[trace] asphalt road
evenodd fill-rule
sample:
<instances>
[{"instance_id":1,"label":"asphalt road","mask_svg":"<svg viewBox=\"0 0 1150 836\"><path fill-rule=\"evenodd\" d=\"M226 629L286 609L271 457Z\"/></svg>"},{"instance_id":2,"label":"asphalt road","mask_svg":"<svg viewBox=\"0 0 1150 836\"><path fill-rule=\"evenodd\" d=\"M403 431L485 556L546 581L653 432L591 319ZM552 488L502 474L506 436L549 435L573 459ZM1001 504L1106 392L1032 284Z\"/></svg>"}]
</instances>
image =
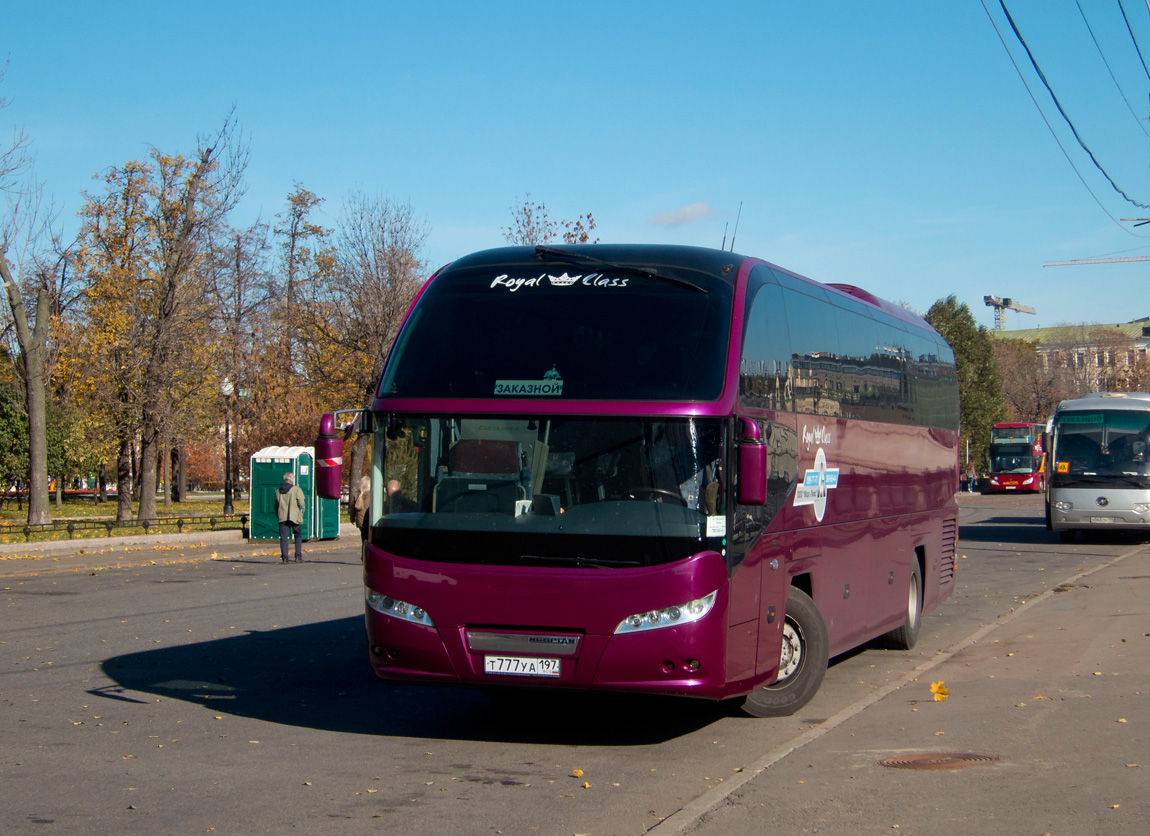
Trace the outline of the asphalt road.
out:
<instances>
[{"instance_id":1,"label":"asphalt road","mask_svg":"<svg viewBox=\"0 0 1150 836\"><path fill-rule=\"evenodd\" d=\"M131 834L268 833L351 834L401 830L407 834L670 834L772 831L769 805L754 818L721 820L722 813L746 814L784 788L773 785L779 765L794 766L826 728L845 736L843 717L876 717L890 705L929 700L933 669L977 636L981 645L1037 597L1070 579L1142 548L1134 539L1108 539L1061 546L1042 526L1041 505L1035 498L963 496L957 593L926 619L915 651L864 650L836 659L819 694L798 716L781 720L746 719L718 705L689 701L599 697L546 698L508 705L471 690L382 685L367 670L362 623L362 584L356 540L309 545L308 564L281 566L276 547L229 542L164 541L116 550L0 561L0 598L5 610L0 637L0 828L5 833ZM845 783L857 778L825 767L815 772ZM859 814L848 806L839 810L845 823Z\"/></svg>"}]
</instances>

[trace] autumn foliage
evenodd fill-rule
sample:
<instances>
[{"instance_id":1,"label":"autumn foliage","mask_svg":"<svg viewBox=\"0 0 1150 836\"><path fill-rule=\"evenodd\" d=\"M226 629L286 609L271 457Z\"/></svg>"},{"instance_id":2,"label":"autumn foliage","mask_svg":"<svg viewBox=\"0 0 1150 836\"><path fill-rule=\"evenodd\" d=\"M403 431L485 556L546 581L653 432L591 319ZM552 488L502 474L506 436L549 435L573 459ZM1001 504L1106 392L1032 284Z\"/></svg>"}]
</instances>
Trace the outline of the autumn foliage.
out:
<instances>
[{"instance_id":1,"label":"autumn foliage","mask_svg":"<svg viewBox=\"0 0 1150 836\"><path fill-rule=\"evenodd\" d=\"M353 191L333 213L321 198L296 182L275 218L245 226L232 225L250 153L230 113L216 132L199 138L187 155L154 148L140 158L114 164L96 176L83 197L78 238L69 246L44 236L23 254L0 249L12 316L0 384L0 431L34 438L31 458L27 443L12 443L10 453L0 459L1 477L26 484L30 457L41 520L47 521L47 473L60 483L93 476L117 486L118 518L130 519L136 498L141 519L156 515L157 505L181 498L170 486L217 487L226 479L242 485L250 455L267 446L311 446L321 412L370 404L392 342L428 271L423 254L428 227L411 206L378 193ZM516 208L504 237L512 243L597 243L595 218L588 212L571 221L551 222L547 208L529 197ZM0 191L20 195L30 162L23 134L6 150L0 148ZM354 485L370 454L365 438L347 440L345 477ZM0 232L15 229L28 219L14 202ZM38 424L26 419L38 393L44 399ZM232 473L223 472L230 452Z\"/></svg>"}]
</instances>

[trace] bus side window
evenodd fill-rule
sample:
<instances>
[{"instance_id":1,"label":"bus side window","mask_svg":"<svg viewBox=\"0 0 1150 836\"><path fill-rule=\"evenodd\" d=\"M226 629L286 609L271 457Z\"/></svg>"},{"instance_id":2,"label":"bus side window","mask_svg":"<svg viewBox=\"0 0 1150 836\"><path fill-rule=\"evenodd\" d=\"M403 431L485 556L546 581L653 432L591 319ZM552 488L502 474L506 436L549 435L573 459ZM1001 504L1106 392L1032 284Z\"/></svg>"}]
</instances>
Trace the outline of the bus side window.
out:
<instances>
[{"instance_id":1,"label":"bus side window","mask_svg":"<svg viewBox=\"0 0 1150 836\"><path fill-rule=\"evenodd\" d=\"M764 409L791 410L791 340L782 288L772 281L761 283L750 301L745 319L740 375L740 401L744 406Z\"/></svg>"},{"instance_id":2,"label":"bus side window","mask_svg":"<svg viewBox=\"0 0 1150 836\"><path fill-rule=\"evenodd\" d=\"M837 324L826 301L796 290L786 294L786 309L792 341L794 364L794 410L801 413L830 416L840 416L840 393L842 378L840 371L842 355Z\"/></svg>"}]
</instances>

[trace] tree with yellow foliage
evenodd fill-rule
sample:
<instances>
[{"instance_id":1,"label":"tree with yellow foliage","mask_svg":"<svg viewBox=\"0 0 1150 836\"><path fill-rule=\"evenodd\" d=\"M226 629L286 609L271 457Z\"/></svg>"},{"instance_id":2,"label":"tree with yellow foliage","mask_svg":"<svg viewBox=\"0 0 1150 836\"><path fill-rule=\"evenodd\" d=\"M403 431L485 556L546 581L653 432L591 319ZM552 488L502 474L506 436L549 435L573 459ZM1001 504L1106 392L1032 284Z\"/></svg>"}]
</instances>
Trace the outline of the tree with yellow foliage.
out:
<instances>
[{"instance_id":1,"label":"tree with yellow foliage","mask_svg":"<svg viewBox=\"0 0 1150 836\"><path fill-rule=\"evenodd\" d=\"M140 443L138 477L140 521L155 519L159 456L165 437L171 437L179 407L208 396L215 379L215 341L210 339L212 308L208 303L206 255L209 232L220 229L239 196L247 157L230 114L219 131L208 140L201 139L192 158L167 154L153 148L146 161L131 161L105 175L105 195L89 196L85 211L83 258L89 282L86 311L89 391L100 395L119 436L118 479L120 490L119 519L130 517L126 486L131 464L131 447L138 432Z\"/></svg>"}]
</instances>

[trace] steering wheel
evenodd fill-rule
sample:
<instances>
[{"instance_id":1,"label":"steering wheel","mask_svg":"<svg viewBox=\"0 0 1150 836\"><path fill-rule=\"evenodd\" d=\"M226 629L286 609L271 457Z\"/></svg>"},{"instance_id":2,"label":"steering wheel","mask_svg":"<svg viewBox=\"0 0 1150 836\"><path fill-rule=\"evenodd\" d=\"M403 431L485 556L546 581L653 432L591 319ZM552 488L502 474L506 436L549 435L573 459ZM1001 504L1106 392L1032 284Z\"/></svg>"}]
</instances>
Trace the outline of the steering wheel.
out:
<instances>
[{"instance_id":1,"label":"steering wheel","mask_svg":"<svg viewBox=\"0 0 1150 836\"><path fill-rule=\"evenodd\" d=\"M679 493L661 488L647 487L638 487L628 489L623 493L631 499L638 499L644 496L648 496L652 501L656 501L660 497L665 497L673 499L677 501L685 507L689 507L687 502Z\"/></svg>"}]
</instances>

